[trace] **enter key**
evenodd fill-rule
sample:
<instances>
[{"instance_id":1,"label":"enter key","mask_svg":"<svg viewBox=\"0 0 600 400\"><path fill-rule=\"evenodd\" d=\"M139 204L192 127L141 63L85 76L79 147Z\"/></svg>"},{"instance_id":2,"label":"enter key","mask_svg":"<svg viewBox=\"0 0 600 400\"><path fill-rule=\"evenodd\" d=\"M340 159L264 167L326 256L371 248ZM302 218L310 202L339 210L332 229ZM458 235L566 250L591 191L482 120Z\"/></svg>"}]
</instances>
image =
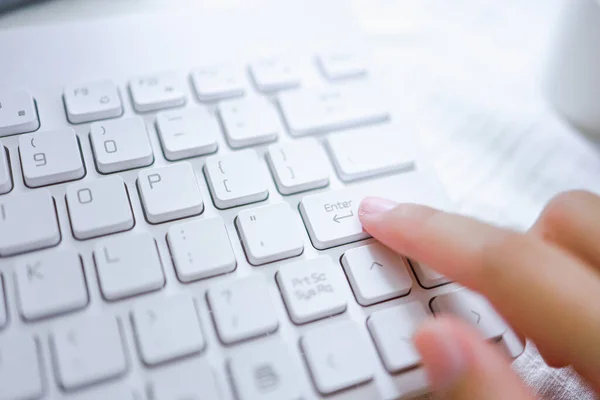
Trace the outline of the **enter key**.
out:
<instances>
[{"instance_id":1,"label":"enter key","mask_svg":"<svg viewBox=\"0 0 600 400\"><path fill-rule=\"evenodd\" d=\"M304 197L300 204L300 211L314 247L321 250L368 238L371 236L364 231L358 217L358 208L365 195L363 191L352 189L345 189L312 195Z\"/></svg>"}]
</instances>

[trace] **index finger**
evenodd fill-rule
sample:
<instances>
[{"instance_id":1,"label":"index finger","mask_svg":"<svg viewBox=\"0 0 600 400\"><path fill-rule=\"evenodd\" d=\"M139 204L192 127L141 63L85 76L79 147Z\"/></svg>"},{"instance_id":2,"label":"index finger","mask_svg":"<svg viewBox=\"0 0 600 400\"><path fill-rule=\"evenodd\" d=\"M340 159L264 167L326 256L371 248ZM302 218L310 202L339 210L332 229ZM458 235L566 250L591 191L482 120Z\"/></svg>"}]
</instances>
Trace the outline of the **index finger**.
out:
<instances>
[{"instance_id":1,"label":"index finger","mask_svg":"<svg viewBox=\"0 0 600 400\"><path fill-rule=\"evenodd\" d=\"M539 238L491 226L466 217L442 212L428 207L412 204L396 204L382 199L368 198L363 201L359 213L364 228L374 237L389 247L411 258L427 264L448 277L485 295L502 315L519 331L530 337L546 355L572 363L581 374L600 389L600 378L597 373L600 368L600 347L597 339L600 335L600 302L595 301L600 289L600 281L597 275L580 264L578 260L566 253L543 242Z\"/></svg>"}]
</instances>

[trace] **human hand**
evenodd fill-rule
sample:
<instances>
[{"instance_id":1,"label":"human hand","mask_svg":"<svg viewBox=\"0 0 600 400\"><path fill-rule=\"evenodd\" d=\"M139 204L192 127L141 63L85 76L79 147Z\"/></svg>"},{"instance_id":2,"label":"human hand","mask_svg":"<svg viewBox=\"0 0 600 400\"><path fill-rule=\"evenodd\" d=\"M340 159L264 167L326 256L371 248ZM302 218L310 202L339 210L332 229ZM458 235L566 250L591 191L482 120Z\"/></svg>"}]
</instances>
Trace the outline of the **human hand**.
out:
<instances>
[{"instance_id":1,"label":"human hand","mask_svg":"<svg viewBox=\"0 0 600 400\"><path fill-rule=\"evenodd\" d=\"M533 341L547 363L555 368L570 365L600 394L600 198L588 192L579 191L562 194L552 200L529 232L520 233L488 225L466 217L442 212L428 207L412 204L398 204L385 199L367 198L361 203L359 214L362 225L371 235L395 251L428 265L449 278L486 296L518 334ZM441 317L425 323L413 338L421 357L433 389L441 397L447 399L533 399L533 395L512 370L506 357L483 339L475 329L453 318Z\"/></svg>"}]
</instances>

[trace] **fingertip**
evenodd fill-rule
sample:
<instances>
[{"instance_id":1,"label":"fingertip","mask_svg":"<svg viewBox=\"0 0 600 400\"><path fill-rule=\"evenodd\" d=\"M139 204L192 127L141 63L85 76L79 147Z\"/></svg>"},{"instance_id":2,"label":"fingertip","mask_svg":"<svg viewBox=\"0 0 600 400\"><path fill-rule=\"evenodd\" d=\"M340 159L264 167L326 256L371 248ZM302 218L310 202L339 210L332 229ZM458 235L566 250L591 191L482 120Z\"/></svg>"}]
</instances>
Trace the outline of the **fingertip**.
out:
<instances>
[{"instance_id":1,"label":"fingertip","mask_svg":"<svg viewBox=\"0 0 600 400\"><path fill-rule=\"evenodd\" d=\"M428 217L436 210L427 206L414 203L399 203L393 200L377 197L367 197L362 200L358 211L359 217L368 219L392 212L392 213L388 215L393 215L394 219L410 221L420 220Z\"/></svg>"},{"instance_id":2,"label":"fingertip","mask_svg":"<svg viewBox=\"0 0 600 400\"><path fill-rule=\"evenodd\" d=\"M534 398L528 389L510 367L507 361L500 352L484 339L476 329L462 321L446 316L439 316L424 323L414 337L414 344L420 354L431 386L437 394L446 399L465 399L478 398L528 400Z\"/></svg>"},{"instance_id":3,"label":"fingertip","mask_svg":"<svg viewBox=\"0 0 600 400\"><path fill-rule=\"evenodd\" d=\"M468 356L465 348L461 344L461 338L455 334L456 330L452 328L455 322L448 318L440 317L441 318L432 319L424 323L414 337L415 346L420 354L428 376L431 385L434 390L438 392L443 392L456 385L468 369Z\"/></svg>"},{"instance_id":4,"label":"fingertip","mask_svg":"<svg viewBox=\"0 0 600 400\"><path fill-rule=\"evenodd\" d=\"M399 204L396 202L388 199L377 197L367 197L362 200L358 210L359 220L369 222L374 218L395 208Z\"/></svg>"},{"instance_id":5,"label":"fingertip","mask_svg":"<svg viewBox=\"0 0 600 400\"><path fill-rule=\"evenodd\" d=\"M425 206L412 203L397 203L391 200L374 197L367 197L361 203L359 207L359 218L364 229L376 239L387 246L396 251L407 256L413 257L415 255L406 253L419 245L420 232L422 232L422 227L427 219L437 212L435 209Z\"/></svg>"}]
</instances>

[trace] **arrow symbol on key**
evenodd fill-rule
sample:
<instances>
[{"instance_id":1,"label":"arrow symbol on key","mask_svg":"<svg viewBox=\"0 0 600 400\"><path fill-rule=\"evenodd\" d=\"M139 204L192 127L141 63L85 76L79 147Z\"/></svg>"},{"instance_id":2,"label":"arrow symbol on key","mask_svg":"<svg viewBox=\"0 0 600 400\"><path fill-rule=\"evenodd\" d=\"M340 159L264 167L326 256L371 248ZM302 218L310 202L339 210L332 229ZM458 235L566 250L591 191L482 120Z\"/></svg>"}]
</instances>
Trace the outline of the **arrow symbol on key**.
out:
<instances>
[{"instance_id":1,"label":"arrow symbol on key","mask_svg":"<svg viewBox=\"0 0 600 400\"><path fill-rule=\"evenodd\" d=\"M413 345L413 341L411 337L407 337L401 336L400 335L399 340L407 344L412 346Z\"/></svg>"},{"instance_id":2,"label":"arrow symbol on key","mask_svg":"<svg viewBox=\"0 0 600 400\"><path fill-rule=\"evenodd\" d=\"M470 311L477 317L476 324L479 324L481 317L482 316L478 313L472 310Z\"/></svg>"},{"instance_id":3,"label":"arrow symbol on key","mask_svg":"<svg viewBox=\"0 0 600 400\"><path fill-rule=\"evenodd\" d=\"M383 265L375 261L376 262L373 262L370 268L371 271L375 266L382 267L383 267Z\"/></svg>"},{"instance_id":4,"label":"arrow symbol on key","mask_svg":"<svg viewBox=\"0 0 600 400\"><path fill-rule=\"evenodd\" d=\"M337 223L340 223L340 220L347 218L349 218L353 216L354 215L352 211L350 211L350 214L346 215L339 216L336 214L334 215L333 220L334 221Z\"/></svg>"}]
</instances>

